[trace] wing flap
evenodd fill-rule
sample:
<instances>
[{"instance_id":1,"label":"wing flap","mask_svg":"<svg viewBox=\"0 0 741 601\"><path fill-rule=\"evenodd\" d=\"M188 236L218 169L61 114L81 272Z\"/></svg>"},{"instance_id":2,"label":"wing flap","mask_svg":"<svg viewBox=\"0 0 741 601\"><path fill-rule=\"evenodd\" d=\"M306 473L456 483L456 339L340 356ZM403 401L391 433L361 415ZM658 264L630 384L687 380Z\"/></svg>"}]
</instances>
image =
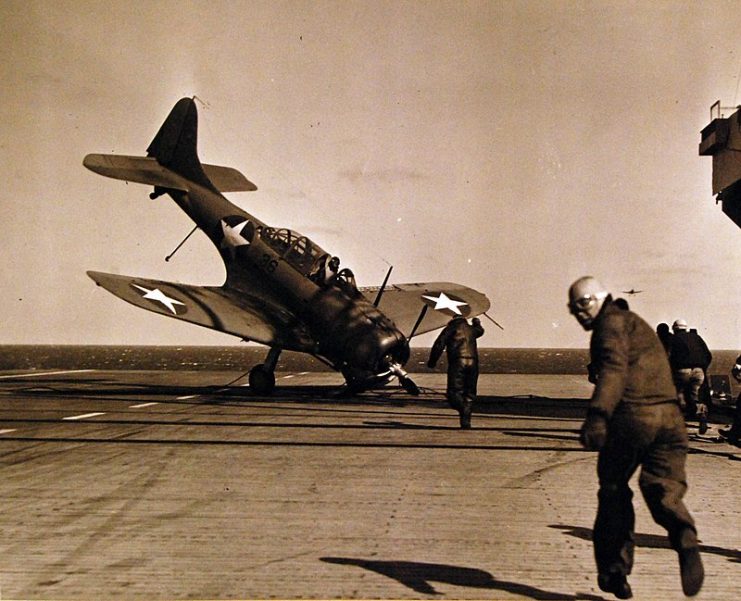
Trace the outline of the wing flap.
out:
<instances>
[{"instance_id":1,"label":"wing flap","mask_svg":"<svg viewBox=\"0 0 741 601\"><path fill-rule=\"evenodd\" d=\"M486 312L490 306L490 302L484 294L466 286L448 282L434 282L430 283L411 283L391 285L384 290L379 307L407 337L411 333L424 307L427 307L424 317L415 332L415 336L444 327L452 317L458 314L471 318ZM371 300L375 299L379 287L361 288L365 296Z\"/></svg>"},{"instance_id":2,"label":"wing flap","mask_svg":"<svg viewBox=\"0 0 741 601\"><path fill-rule=\"evenodd\" d=\"M93 271L87 271L88 276L99 285L118 297L136 306L153 312L260 343L292 350L311 352L314 348L313 342L293 315L283 309L267 305L262 299L235 292L225 287L203 287Z\"/></svg>"}]
</instances>

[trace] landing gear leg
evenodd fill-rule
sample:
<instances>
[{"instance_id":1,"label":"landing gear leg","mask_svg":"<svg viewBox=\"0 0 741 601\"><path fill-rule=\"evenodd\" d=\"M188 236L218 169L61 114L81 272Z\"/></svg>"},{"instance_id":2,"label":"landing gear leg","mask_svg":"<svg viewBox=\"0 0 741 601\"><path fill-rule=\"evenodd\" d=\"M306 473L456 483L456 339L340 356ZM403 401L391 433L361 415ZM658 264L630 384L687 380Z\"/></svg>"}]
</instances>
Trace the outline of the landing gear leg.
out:
<instances>
[{"instance_id":1,"label":"landing gear leg","mask_svg":"<svg viewBox=\"0 0 741 601\"><path fill-rule=\"evenodd\" d=\"M280 354L282 349L275 347L271 347L264 364L258 364L250 370L248 380L251 391L260 395L271 395L275 386L275 376L274 371Z\"/></svg>"}]
</instances>

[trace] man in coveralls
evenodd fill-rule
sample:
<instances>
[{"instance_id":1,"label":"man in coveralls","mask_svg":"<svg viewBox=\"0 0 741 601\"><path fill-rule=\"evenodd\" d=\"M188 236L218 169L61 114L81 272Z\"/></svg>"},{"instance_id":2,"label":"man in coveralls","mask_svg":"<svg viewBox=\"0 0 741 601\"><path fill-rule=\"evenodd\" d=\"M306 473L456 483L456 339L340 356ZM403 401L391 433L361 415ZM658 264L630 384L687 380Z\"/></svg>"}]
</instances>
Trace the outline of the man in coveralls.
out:
<instances>
[{"instance_id":1,"label":"man in coveralls","mask_svg":"<svg viewBox=\"0 0 741 601\"><path fill-rule=\"evenodd\" d=\"M587 276L577 280L569 289L569 310L585 330L592 331L590 346L591 359L599 373L579 439L585 448L599 451L597 469L599 481L598 508L593 535L593 542L600 589L622 599L629 599L633 595L626 577L631 572L633 561L635 519L629 482L636 469L641 466L639 486L654 520L667 530L671 546L678 552L683 592L688 596L696 595L702 586L704 572L698 547L695 524L682 500L687 488L685 467L688 444L687 432L664 348L652 328L635 313L618 309L606 289L593 277Z\"/></svg>"},{"instance_id":2,"label":"man in coveralls","mask_svg":"<svg viewBox=\"0 0 741 601\"><path fill-rule=\"evenodd\" d=\"M484 334L484 330L478 318L473 318L471 324L462 316L458 315L453 318L439 334L432 347L427 365L430 368L434 368L444 349L447 351L447 398L450 405L460 413L460 428L471 429L471 412L476 396L478 373L478 356L476 339Z\"/></svg>"}]
</instances>

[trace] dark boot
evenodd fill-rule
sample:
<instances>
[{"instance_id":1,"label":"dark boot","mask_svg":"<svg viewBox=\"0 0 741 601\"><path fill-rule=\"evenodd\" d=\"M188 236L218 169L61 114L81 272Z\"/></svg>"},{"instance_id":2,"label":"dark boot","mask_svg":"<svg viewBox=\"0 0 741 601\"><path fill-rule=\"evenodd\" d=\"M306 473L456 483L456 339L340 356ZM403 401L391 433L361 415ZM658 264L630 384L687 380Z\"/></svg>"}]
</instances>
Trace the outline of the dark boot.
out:
<instances>
[{"instance_id":1,"label":"dark boot","mask_svg":"<svg viewBox=\"0 0 741 601\"><path fill-rule=\"evenodd\" d=\"M692 529L686 528L679 532L679 537L672 541L672 546L676 549L679 558L682 588L685 596L694 596L699 592L702 586L704 578L704 570L701 559L697 541L697 533Z\"/></svg>"},{"instance_id":2,"label":"dark boot","mask_svg":"<svg viewBox=\"0 0 741 601\"><path fill-rule=\"evenodd\" d=\"M460 410L460 425L462 429L471 429L471 405L465 402Z\"/></svg>"},{"instance_id":3,"label":"dark boot","mask_svg":"<svg viewBox=\"0 0 741 601\"><path fill-rule=\"evenodd\" d=\"M699 549L696 547L686 549L680 549L678 552L680 565L681 579L683 592L687 596L694 596L699 592L702 586L704 578L704 570L701 559Z\"/></svg>"},{"instance_id":4,"label":"dark boot","mask_svg":"<svg viewBox=\"0 0 741 601\"><path fill-rule=\"evenodd\" d=\"M632 590L625 575L611 571L610 573L598 575L598 586L602 591L611 593L620 599L630 599L632 596Z\"/></svg>"}]
</instances>

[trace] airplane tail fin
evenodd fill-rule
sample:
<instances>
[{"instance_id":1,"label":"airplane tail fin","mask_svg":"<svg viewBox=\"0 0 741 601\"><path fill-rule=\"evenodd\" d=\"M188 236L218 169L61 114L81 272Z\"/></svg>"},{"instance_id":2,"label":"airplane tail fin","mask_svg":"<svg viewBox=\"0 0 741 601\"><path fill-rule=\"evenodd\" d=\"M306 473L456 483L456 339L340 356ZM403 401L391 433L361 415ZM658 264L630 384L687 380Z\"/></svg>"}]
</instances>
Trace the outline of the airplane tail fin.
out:
<instances>
[{"instance_id":1,"label":"airplane tail fin","mask_svg":"<svg viewBox=\"0 0 741 601\"><path fill-rule=\"evenodd\" d=\"M196 104L193 99L188 97L180 99L173 108L147 149L147 156L156 159L158 163L191 181L214 191L218 191L206 174L197 155L197 135L198 121Z\"/></svg>"},{"instance_id":2,"label":"airplane tail fin","mask_svg":"<svg viewBox=\"0 0 741 601\"><path fill-rule=\"evenodd\" d=\"M198 120L195 102L190 98L184 98L177 102L147 149L147 157L109 154L88 154L83 161L84 166L98 174L116 179L152 185L166 190L179 190L187 192L190 188L189 182L205 187L215 192L255 191L258 187L237 170L233 168L200 163L197 153L197 136Z\"/></svg>"}]
</instances>

